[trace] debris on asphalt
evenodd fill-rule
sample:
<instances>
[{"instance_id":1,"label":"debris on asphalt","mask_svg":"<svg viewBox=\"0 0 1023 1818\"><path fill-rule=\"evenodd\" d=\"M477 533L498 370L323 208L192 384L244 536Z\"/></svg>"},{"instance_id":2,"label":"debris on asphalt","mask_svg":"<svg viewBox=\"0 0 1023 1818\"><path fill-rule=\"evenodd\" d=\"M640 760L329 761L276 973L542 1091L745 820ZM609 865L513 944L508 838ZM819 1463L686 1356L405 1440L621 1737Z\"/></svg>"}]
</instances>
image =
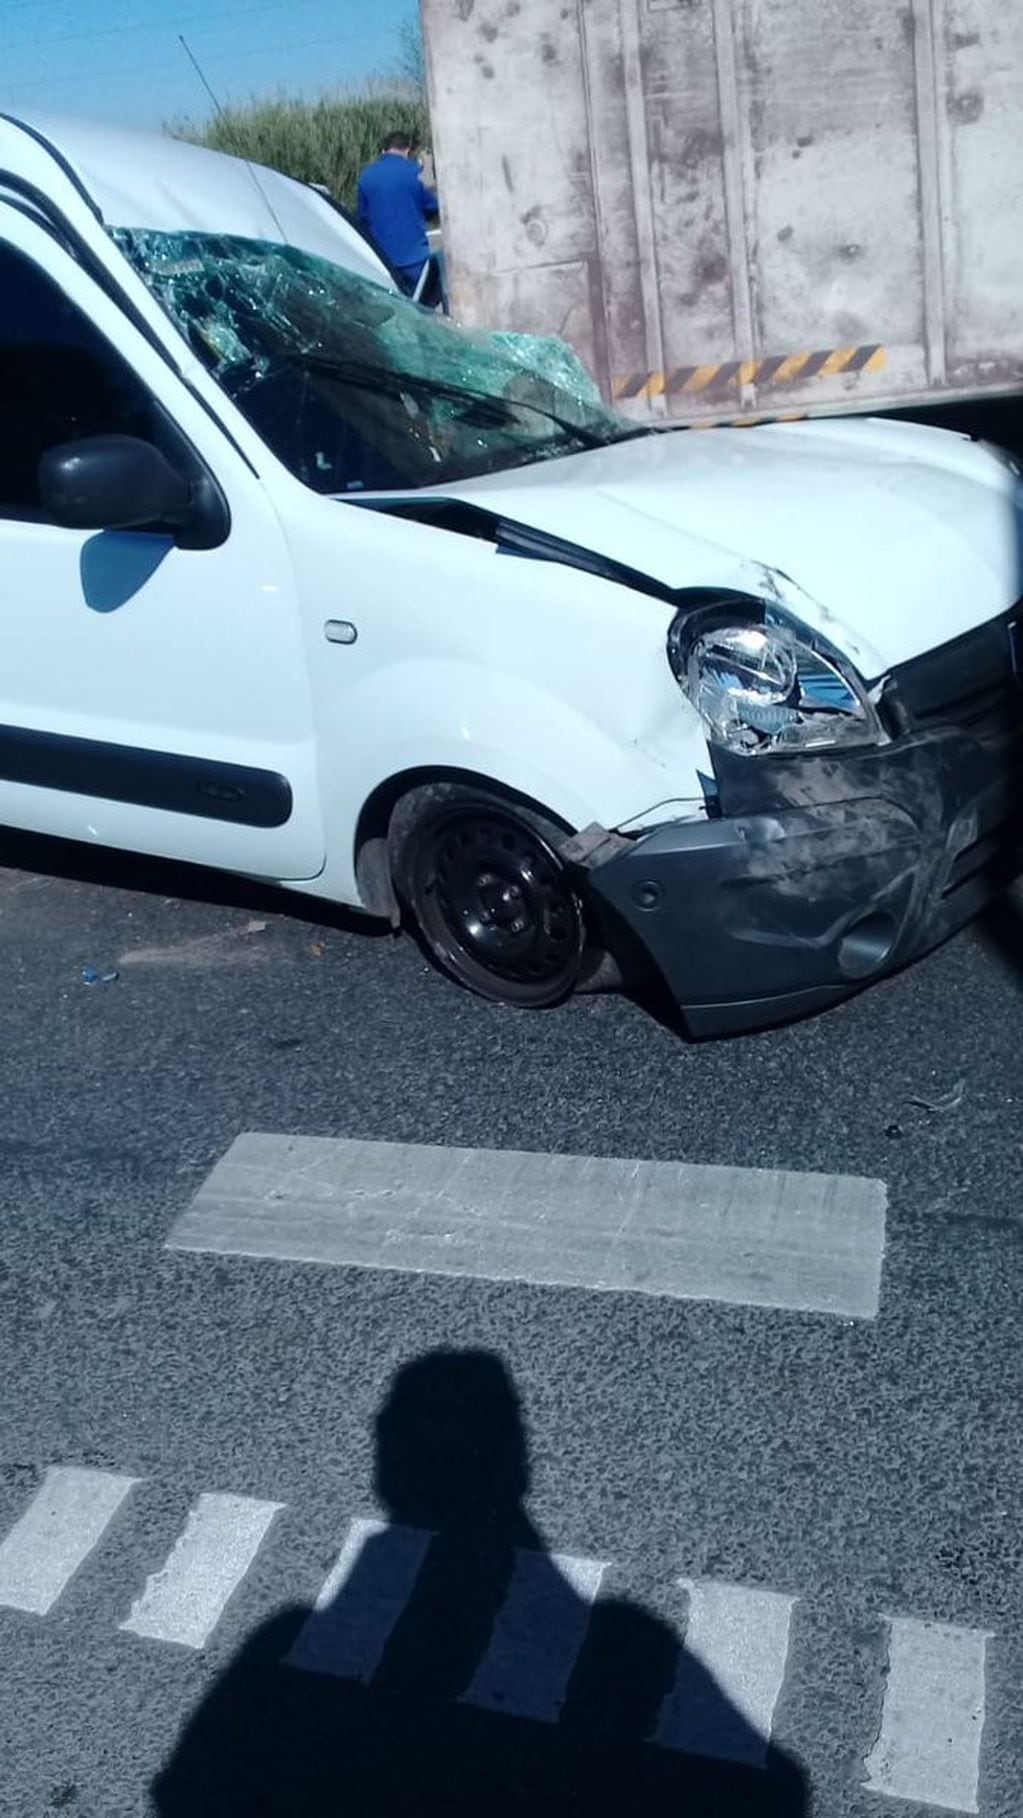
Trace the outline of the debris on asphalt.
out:
<instances>
[{"instance_id":1,"label":"debris on asphalt","mask_svg":"<svg viewBox=\"0 0 1023 1818\"><path fill-rule=\"evenodd\" d=\"M265 920L251 919L246 925L243 932L247 934L253 934L265 932L268 925Z\"/></svg>"},{"instance_id":2,"label":"debris on asphalt","mask_svg":"<svg viewBox=\"0 0 1023 1818\"><path fill-rule=\"evenodd\" d=\"M325 946L322 942L315 941L310 944L310 952L313 957L322 957L326 951Z\"/></svg>"},{"instance_id":3,"label":"debris on asphalt","mask_svg":"<svg viewBox=\"0 0 1023 1818\"><path fill-rule=\"evenodd\" d=\"M909 1103L928 1112L945 1112L957 1109L963 1101L966 1084L965 1079L960 1079L948 1091L933 1098L929 1098L921 1095L910 1097Z\"/></svg>"},{"instance_id":4,"label":"debris on asphalt","mask_svg":"<svg viewBox=\"0 0 1023 1818\"><path fill-rule=\"evenodd\" d=\"M885 1136L891 1139L901 1138L904 1133L902 1127L897 1123L890 1123L885 1128Z\"/></svg>"},{"instance_id":5,"label":"debris on asphalt","mask_svg":"<svg viewBox=\"0 0 1023 1818\"><path fill-rule=\"evenodd\" d=\"M82 970L82 978L84 983L90 986L118 981L120 975L117 970L102 972L92 966L85 966Z\"/></svg>"},{"instance_id":6,"label":"debris on asphalt","mask_svg":"<svg viewBox=\"0 0 1023 1818\"><path fill-rule=\"evenodd\" d=\"M117 963L121 968L156 967L194 971L226 967L252 968L271 963L273 950L272 943L250 939L244 924L212 934L190 936L162 944L126 948L118 957Z\"/></svg>"}]
</instances>

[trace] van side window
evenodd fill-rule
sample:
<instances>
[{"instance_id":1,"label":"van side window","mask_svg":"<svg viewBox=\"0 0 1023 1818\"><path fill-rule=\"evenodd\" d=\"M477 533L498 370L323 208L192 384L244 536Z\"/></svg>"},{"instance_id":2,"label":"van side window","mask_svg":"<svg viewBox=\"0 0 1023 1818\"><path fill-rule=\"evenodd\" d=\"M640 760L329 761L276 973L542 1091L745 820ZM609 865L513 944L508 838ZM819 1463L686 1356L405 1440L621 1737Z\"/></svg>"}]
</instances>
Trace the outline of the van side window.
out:
<instances>
[{"instance_id":1,"label":"van side window","mask_svg":"<svg viewBox=\"0 0 1023 1818\"><path fill-rule=\"evenodd\" d=\"M149 395L109 343L34 263L9 246L0 245L0 516L39 519L38 465L41 455L52 446L97 434L118 433L153 439L153 407Z\"/></svg>"}]
</instances>

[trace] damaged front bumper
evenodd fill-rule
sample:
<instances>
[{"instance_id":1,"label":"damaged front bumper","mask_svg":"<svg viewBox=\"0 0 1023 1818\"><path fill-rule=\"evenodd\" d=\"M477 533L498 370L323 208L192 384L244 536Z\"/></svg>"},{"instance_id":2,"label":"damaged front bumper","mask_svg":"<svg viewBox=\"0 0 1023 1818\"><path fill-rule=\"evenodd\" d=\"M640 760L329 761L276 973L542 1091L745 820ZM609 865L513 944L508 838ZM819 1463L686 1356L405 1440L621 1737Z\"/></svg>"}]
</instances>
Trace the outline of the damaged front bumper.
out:
<instances>
[{"instance_id":1,"label":"damaged front bumper","mask_svg":"<svg viewBox=\"0 0 1023 1818\"><path fill-rule=\"evenodd\" d=\"M885 746L860 752L752 760L715 753L721 812L715 819L665 825L605 855L595 848L585 881L612 944L637 947L656 968L697 1037L752 1030L822 1009L934 947L973 917L996 890L1023 867L1023 765L1018 698L1013 690L1013 707L990 738L951 726L901 735Z\"/></svg>"}]
</instances>

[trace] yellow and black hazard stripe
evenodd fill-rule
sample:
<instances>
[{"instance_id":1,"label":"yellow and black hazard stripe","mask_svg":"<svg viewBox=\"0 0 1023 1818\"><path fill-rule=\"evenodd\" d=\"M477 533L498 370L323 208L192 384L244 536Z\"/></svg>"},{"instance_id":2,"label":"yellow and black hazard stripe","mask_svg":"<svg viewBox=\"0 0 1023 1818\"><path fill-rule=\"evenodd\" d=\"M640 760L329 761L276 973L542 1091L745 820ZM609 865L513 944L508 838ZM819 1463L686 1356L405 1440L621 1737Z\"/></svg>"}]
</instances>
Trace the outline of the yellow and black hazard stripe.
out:
<instances>
[{"instance_id":1,"label":"yellow and black hazard stripe","mask_svg":"<svg viewBox=\"0 0 1023 1818\"><path fill-rule=\"evenodd\" d=\"M782 385L845 374L877 371L885 364L885 349L880 343L766 357L754 360L721 362L676 368L669 371L642 372L619 376L613 383L613 397L619 401L716 393L729 387Z\"/></svg>"},{"instance_id":2,"label":"yellow and black hazard stripe","mask_svg":"<svg viewBox=\"0 0 1023 1818\"><path fill-rule=\"evenodd\" d=\"M694 419L679 426L686 429L699 430L724 427L744 429L776 424L785 424L806 421L811 413L804 411L790 411L781 413L756 414L739 417L721 416Z\"/></svg>"}]
</instances>

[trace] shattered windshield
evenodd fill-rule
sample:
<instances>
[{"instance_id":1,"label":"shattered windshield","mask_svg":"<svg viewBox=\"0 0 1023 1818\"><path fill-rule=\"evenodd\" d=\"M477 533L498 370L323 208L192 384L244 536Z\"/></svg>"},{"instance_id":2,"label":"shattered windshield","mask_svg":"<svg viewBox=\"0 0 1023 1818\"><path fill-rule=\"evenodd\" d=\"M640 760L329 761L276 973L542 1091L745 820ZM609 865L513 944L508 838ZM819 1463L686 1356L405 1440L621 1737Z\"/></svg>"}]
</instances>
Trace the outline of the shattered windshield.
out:
<instances>
[{"instance_id":1,"label":"shattered windshield","mask_svg":"<svg viewBox=\"0 0 1023 1818\"><path fill-rule=\"evenodd\" d=\"M341 266L285 245L225 236L120 229L112 235L204 364L277 455L300 480L325 495L442 484L600 446L644 432L604 405L591 378L566 344L532 337L467 331Z\"/></svg>"}]
</instances>

